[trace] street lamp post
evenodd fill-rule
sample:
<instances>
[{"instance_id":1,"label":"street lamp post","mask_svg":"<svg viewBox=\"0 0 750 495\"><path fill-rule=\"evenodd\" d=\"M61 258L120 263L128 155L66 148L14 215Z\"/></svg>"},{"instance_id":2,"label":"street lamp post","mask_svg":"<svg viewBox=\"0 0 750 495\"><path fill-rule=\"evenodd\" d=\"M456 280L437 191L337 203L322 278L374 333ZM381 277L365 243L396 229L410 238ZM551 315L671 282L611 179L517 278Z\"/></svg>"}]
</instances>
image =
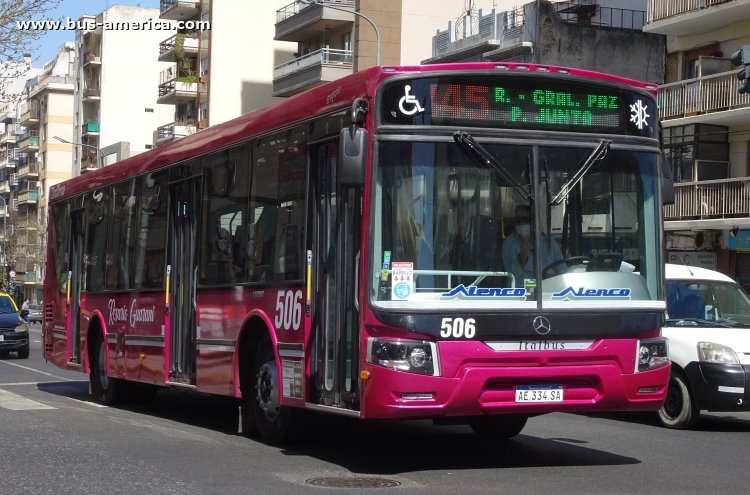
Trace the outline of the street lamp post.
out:
<instances>
[{"instance_id":1,"label":"street lamp post","mask_svg":"<svg viewBox=\"0 0 750 495\"><path fill-rule=\"evenodd\" d=\"M356 11L343 8L331 5L328 3L323 4L321 0L299 0L300 3L311 5L318 5L322 7L349 13L351 13L364 19L371 25L375 32L376 38L376 58L375 65L380 66L380 33L376 25L370 18L363 14Z\"/></svg>"},{"instance_id":2,"label":"street lamp post","mask_svg":"<svg viewBox=\"0 0 750 495\"><path fill-rule=\"evenodd\" d=\"M102 150L96 146L83 143L75 143L62 138L58 136L53 136L54 139L63 143L69 144L74 146L78 146L90 148L96 150L97 154L97 167L102 169L103 163L103 158L104 158Z\"/></svg>"}]
</instances>

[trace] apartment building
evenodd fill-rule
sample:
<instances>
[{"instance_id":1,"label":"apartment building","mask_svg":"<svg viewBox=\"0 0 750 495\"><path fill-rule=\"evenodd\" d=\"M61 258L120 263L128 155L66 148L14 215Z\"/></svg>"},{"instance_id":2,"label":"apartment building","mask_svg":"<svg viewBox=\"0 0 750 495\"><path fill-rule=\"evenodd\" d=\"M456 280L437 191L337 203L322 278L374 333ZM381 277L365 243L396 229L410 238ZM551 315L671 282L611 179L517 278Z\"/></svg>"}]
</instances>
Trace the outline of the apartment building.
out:
<instances>
[{"instance_id":1,"label":"apartment building","mask_svg":"<svg viewBox=\"0 0 750 495\"><path fill-rule=\"evenodd\" d=\"M431 63L466 61L507 61L545 64L581 68L610 73L643 81L660 82L664 81L664 64L665 40L663 36L641 32L646 20L646 0L595 0L551 1L541 0L514 6L515 2L493 2L492 8L472 8L461 18L439 31L432 37L432 56L422 62Z\"/></svg>"},{"instance_id":2,"label":"apartment building","mask_svg":"<svg viewBox=\"0 0 750 495\"><path fill-rule=\"evenodd\" d=\"M678 2L667 0L649 0L647 21L643 31L665 35L667 40L666 83L658 90L666 153L675 178L676 203L665 208L666 245L672 259L719 270L737 279L746 289L750 288L750 95L737 93L737 69L732 66L730 56L744 44L750 44L750 0L685 0Z\"/></svg>"},{"instance_id":3,"label":"apartment building","mask_svg":"<svg viewBox=\"0 0 750 495\"><path fill-rule=\"evenodd\" d=\"M31 56L27 55L22 62L6 66L2 71L2 81L0 85L0 133L0 269L2 273L1 279L7 282L11 264L9 240L15 238L14 211L16 204L18 180L16 171L19 158L17 134L19 130L16 124L24 94L26 80L39 74L42 69L31 67Z\"/></svg>"},{"instance_id":4,"label":"apartment building","mask_svg":"<svg viewBox=\"0 0 750 495\"><path fill-rule=\"evenodd\" d=\"M276 10L283 0L273 0L265 2L213 2L209 0L160 0L160 19L173 21L178 24L176 33L162 38L158 45L158 60L169 64L159 73L158 90L158 103L172 105L172 118L165 124L159 126L154 134L154 143L158 145L195 132L210 125L215 125L271 103L276 99L272 93L273 66L290 56L297 49L294 44L273 40L273 29Z\"/></svg>"},{"instance_id":5,"label":"apartment building","mask_svg":"<svg viewBox=\"0 0 750 495\"><path fill-rule=\"evenodd\" d=\"M17 172L11 183L17 183L15 194L10 203L13 236L8 239L9 268L15 271L18 288L17 299L42 300L42 279L46 230L47 199L50 187L72 176L69 145L56 141L52 136L59 136L70 141L72 137L74 85L71 75L76 59L76 52L72 41L62 45L55 59L44 65L40 74L26 81L24 101L20 104L16 126L17 148Z\"/></svg>"},{"instance_id":6,"label":"apartment building","mask_svg":"<svg viewBox=\"0 0 750 495\"><path fill-rule=\"evenodd\" d=\"M292 56L275 65L273 76L273 95L287 97L326 82L334 80L373 65L404 65L419 64L421 60L428 57L431 51L430 40L439 27L463 14L466 4L465 0L446 0L430 3L428 8L423 0L300 0L285 4L276 13L274 40L296 43Z\"/></svg>"},{"instance_id":7,"label":"apartment building","mask_svg":"<svg viewBox=\"0 0 750 495\"><path fill-rule=\"evenodd\" d=\"M96 15L85 15L78 20L75 38L76 62L73 72L75 80L74 123L71 145L74 176L144 151L153 146L153 129L172 121L173 105L158 103L156 89L160 72L169 68L172 64L158 61L159 43L166 37L174 38L176 32L172 22L159 20L159 9L119 5L114 5ZM154 20L159 21L155 28Z\"/></svg>"}]
</instances>

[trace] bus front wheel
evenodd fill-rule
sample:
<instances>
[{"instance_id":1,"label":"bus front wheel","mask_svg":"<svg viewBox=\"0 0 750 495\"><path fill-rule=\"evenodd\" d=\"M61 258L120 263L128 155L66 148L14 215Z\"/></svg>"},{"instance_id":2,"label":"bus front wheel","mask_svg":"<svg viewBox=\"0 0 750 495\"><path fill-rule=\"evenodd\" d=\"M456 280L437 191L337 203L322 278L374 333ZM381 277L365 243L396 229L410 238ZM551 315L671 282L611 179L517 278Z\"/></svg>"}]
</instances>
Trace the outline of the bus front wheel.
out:
<instances>
[{"instance_id":1,"label":"bus front wheel","mask_svg":"<svg viewBox=\"0 0 750 495\"><path fill-rule=\"evenodd\" d=\"M300 422L298 418L300 411L279 404L279 391L280 383L274 353L270 342L266 340L260 344L256 353L253 365L253 389L249 395L254 422L251 432L256 432L264 441L274 444L291 442L297 435L297 428Z\"/></svg>"},{"instance_id":2,"label":"bus front wheel","mask_svg":"<svg viewBox=\"0 0 750 495\"><path fill-rule=\"evenodd\" d=\"M504 440L518 435L522 430L526 424L528 417L524 415L506 415L483 416L472 418L469 424L473 431L478 435L484 438L492 440Z\"/></svg>"}]
</instances>

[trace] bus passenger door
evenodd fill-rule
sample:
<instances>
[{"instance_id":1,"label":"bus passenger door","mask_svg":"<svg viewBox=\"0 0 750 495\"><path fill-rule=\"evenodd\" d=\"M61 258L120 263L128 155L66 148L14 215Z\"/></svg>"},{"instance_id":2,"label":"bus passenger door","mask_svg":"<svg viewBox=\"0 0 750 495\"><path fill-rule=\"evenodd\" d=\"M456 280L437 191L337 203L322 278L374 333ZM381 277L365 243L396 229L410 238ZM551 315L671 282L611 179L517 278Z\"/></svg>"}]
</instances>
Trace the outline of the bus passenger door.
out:
<instances>
[{"instance_id":1,"label":"bus passenger door","mask_svg":"<svg viewBox=\"0 0 750 495\"><path fill-rule=\"evenodd\" d=\"M67 340L67 361L72 364L81 364L80 346L81 342L80 329L80 303L82 287L83 267L83 250L85 230L84 213L83 209L72 210L70 217L70 233L68 255L69 264L68 281L68 291L69 297L67 311L67 324L68 329Z\"/></svg>"},{"instance_id":2,"label":"bus passenger door","mask_svg":"<svg viewBox=\"0 0 750 495\"><path fill-rule=\"evenodd\" d=\"M199 216L201 178L192 178L170 184L170 243L168 260L170 303L169 353L170 357L169 382L176 385L195 386L196 320L197 244L197 224Z\"/></svg>"},{"instance_id":3,"label":"bus passenger door","mask_svg":"<svg viewBox=\"0 0 750 495\"><path fill-rule=\"evenodd\" d=\"M358 379L358 322L359 316L355 303L357 278L356 263L359 257L360 207L360 191L338 187L336 177L338 140L316 144L311 151L311 245L313 269L312 300L312 348L311 352L313 378L312 401L322 405L355 410L359 410Z\"/></svg>"}]
</instances>

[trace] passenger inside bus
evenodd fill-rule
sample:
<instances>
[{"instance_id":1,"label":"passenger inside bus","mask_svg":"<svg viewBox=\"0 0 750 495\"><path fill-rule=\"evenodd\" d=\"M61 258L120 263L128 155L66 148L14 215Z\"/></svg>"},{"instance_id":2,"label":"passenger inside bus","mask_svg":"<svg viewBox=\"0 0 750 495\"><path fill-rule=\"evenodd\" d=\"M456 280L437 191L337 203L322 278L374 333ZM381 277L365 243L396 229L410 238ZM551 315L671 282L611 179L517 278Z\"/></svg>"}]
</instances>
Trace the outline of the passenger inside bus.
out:
<instances>
[{"instance_id":1,"label":"passenger inside bus","mask_svg":"<svg viewBox=\"0 0 750 495\"><path fill-rule=\"evenodd\" d=\"M529 206L524 204L518 204L514 210L515 226L514 231L503 240L502 251L502 256L505 269L514 275L516 286L522 286L525 279L535 279L534 269L533 242L531 235L531 210ZM542 269L554 262L562 259L562 253L555 239L549 234L542 232L542 243L537 252L541 254Z\"/></svg>"}]
</instances>

